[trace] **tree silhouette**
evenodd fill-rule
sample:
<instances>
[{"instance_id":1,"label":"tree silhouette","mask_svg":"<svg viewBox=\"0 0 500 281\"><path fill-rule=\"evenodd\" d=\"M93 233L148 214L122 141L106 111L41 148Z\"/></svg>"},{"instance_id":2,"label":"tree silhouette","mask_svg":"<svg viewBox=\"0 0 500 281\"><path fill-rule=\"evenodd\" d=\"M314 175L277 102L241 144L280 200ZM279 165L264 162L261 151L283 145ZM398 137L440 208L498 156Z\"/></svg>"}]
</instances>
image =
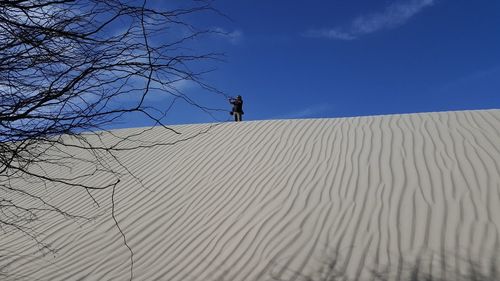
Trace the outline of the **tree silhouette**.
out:
<instances>
[{"instance_id":1,"label":"tree silhouette","mask_svg":"<svg viewBox=\"0 0 500 281\"><path fill-rule=\"evenodd\" d=\"M213 111L196 103L176 87L180 81L190 81L207 90L222 94L202 81L203 71L195 71L200 62L219 60L222 54L208 52L200 53L188 45L197 38L216 31L195 28L188 20L194 13L217 12L207 1L183 1L182 6L167 9L155 8L150 3L124 0L0 0L0 232L18 231L31 238L43 249L50 249L30 226L40 214L50 212L74 219L91 219L68 211L46 200L43 191L55 186L85 190L95 204L99 204L92 194L91 190L114 190L121 178L112 166L121 165L113 153L117 151L157 145L158 143L139 143L131 141L132 135L115 136L114 141L105 142L100 139L106 126L128 114L137 113L145 116L174 135L180 133L162 123L162 119L170 108L162 109L146 105L146 98L154 92L166 93L208 113ZM102 183L98 185L87 184L90 177L103 177ZM71 171L61 176L60 169Z\"/></svg>"}]
</instances>

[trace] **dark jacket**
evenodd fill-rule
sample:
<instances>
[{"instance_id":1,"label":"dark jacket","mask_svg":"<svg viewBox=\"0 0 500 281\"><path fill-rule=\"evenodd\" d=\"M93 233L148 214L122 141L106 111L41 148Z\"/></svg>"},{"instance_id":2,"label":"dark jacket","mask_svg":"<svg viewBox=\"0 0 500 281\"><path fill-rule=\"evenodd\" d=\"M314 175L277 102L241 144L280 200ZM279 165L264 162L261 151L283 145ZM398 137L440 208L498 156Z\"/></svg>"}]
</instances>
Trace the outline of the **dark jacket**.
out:
<instances>
[{"instance_id":1,"label":"dark jacket","mask_svg":"<svg viewBox=\"0 0 500 281\"><path fill-rule=\"evenodd\" d=\"M240 99L230 99L230 103L233 105L232 110L232 112L235 112L243 114L243 101L240 97Z\"/></svg>"}]
</instances>

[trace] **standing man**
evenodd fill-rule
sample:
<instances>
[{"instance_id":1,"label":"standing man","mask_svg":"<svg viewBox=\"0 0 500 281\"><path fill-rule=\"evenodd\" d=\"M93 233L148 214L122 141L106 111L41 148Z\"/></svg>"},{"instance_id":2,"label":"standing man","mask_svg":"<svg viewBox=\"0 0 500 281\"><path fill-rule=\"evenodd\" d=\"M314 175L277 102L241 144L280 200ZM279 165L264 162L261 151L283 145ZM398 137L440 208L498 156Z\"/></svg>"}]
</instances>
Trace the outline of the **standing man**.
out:
<instances>
[{"instance_id":1,"label":"standing man","mask_svg":"<svg viewBox=\"0 0 500 281\"><path fill-rule=\"evenodd\" d=\"M242 121L242 115L244 114L243 109L243 101L241 96L239 95L235 98L229 98L229 102L233 105L232 110L229 114L234 115L234 118L236 122Z\"/></svg>"}]
</instances>

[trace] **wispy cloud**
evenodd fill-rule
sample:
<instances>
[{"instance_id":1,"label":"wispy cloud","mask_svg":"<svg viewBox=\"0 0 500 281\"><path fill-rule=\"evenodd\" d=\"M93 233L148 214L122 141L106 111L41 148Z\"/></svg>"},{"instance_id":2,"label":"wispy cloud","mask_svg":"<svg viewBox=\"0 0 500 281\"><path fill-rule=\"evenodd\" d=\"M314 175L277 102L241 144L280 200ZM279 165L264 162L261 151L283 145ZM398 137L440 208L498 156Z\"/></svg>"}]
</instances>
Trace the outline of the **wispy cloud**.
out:
<instances>
[{"instance_id":1,"label":"wispy cloud","mask_svg":"<svg viewBox=\"0 0 500 281\"><path fill-rule=\"evenodd\" d=\"M331 105L327 104L317 104L319 105L314 105L308 106L298 110L281 115L276 117L278 119L294 119L303 118L318 117L318 115L322 114L330 110L331 109Z\"/></svg>"},{"instance_id":2,"label":"wispy cloud","mask_svg":"<svg viewBox=\"0 0 500 281\"><path fill-rule=\"evenodd\" d=\"M473 72L467 75L448 82L432 90L439 93L468 93L472 95L482 95L490 93L492 96L498 94L500 90L500 80L497 78L500 77L500 65L497 65L491 68Z\"/></svg>"},{"instance_id":3,"label":"wispy cloud","mask_svg":"<svg viewBox=\"0 0 500 281\"><path fill-rule=\"evenodd\" d=\"M242 41L243 37L243 32L240 30L235 30L230 32L222 28L218 27L217 27L213 29L216 34L221 38L228 40L230 43L235 45L240 43Z\"/></svg>"},{"instance_id":4,"label":"wispy cloud","mask_svg":"<svg viewBox=\"0 0 500 281\"><path fill-rule=\"evenodd\" d=\"M383 30L394 28L403 25L422 10L435 4L438 0L407 0L393 3L386 7L383 11L359 16L356 18L346 26L341 26L329 29L311 29L302 34L307 37L312 37L333 39L340 40L353 40L358 38L361 36Z\"/></svg>"}]
</instances>

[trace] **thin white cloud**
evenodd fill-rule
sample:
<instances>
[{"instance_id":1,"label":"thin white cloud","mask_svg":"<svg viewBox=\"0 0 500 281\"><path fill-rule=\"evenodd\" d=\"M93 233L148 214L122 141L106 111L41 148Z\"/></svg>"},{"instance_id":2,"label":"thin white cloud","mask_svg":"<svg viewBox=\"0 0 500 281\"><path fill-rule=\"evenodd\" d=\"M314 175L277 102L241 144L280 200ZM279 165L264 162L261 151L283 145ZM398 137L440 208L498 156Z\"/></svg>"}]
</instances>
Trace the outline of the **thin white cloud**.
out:
<instances>
[{"instance_id":1,"label":"thin white cloud","mask_svg":"<svg viewBox=\"0 0 500 281\"><path fill-rule=\"evenodd\" d=\"M359 16L346 26L342 26L329 29L313 29L306 32L303 35L307 37L312 37L333 39L340 40L353 40L358 38L361 36L383 30L394 28L403 25L422 10L435 4L438 0L408 0L395 2L386 7L382 12L373 13Z\"/></svg>"},{"instance_id":2,"label":"thin white cloud","mask_svg":"<svg viewBox=\"0 0 500 281\"><path fill-rule=\"evenodd\" d=\"M440 93L449 92L467 92L474 93L474 95L480 94L491 93L498 93L500 90L500 80L497 78L500 77L500 65L497 65L491 68L486 69L471 73L465 76L455 79L444 84L432 90Z\"/></svg>"},{"instance_id":3,"label":"thin white cloud","mask_svg":"<svg viewBox=\"0 0 500 281\"><path fill-rule=\"evenodd\" d=\"M213 29L216 34L220 37L230 42L230 43L235 45L240 43L242 41L243 37L243 32L240 30L235 30L231 32L229 32L222 28L218 27L217 27Z\"/></svg>"},{"instance_id":4,"label":"thin white cloud","mask_svg":"<svg viewBox=\"0 0 500 281\"><path fill-rule=\"evenodd\" d=\"M294 119L303 118L318 117L318 115L322 114L330 110L331 109L331 105L327 104L316 104L318 105L313 105L300 109L296 111L292 112L279 116L277 116L277 119Z\"/></svg>"},{"instance_id":5,"label":"thin white cloud","mask_svg":"<svg viewBox=\"0 0 500 281\"><path fill-rule=\"evenodd\" d=\"M325 29L320 29L318 30L310 30L303 34L305 37L322 38L332 39L343 40L353 40L357 38L355 35L348 33L335 29L329 29L331 30Z\"/></svg>"}]
</instances>

